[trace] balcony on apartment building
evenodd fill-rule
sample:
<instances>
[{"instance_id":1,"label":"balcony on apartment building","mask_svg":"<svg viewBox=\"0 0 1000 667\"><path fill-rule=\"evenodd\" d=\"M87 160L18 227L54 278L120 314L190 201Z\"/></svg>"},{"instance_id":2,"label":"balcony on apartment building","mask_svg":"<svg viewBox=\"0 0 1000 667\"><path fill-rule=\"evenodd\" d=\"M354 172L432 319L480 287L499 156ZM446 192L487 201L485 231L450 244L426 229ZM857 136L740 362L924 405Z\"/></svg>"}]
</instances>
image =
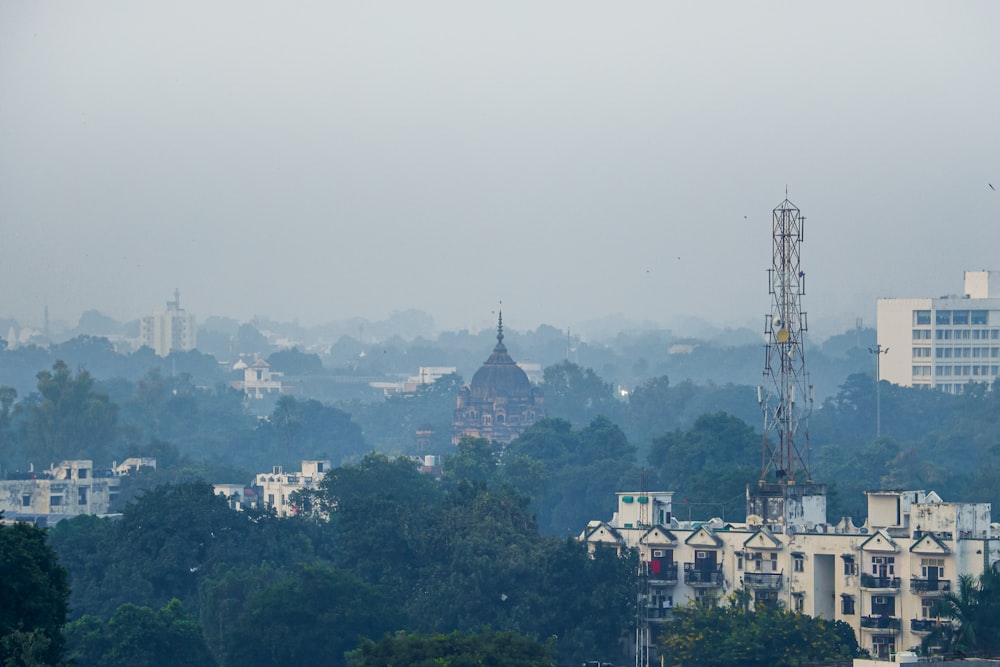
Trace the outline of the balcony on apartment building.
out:
<instances>
[{"instance_id":1,"label":"balcony on apartment building","mask_svg":"<svg viewBox=\"0 0 1000 667\"><path fill-rule=\"evenodd\" d=\"M861 588L866 589L875 589L898 590L901 585L901 581L899 577L878 576L864 573L862 573L860 579Z\"/></svg>"},{"instance_id":2,"label":"balcony on apartment building","mask_svg":"<svg viewBox=\"0 0 1000 667\"><path fill-rule=\"evenodd\" d=\"M694 587L717 587L722 585L724 580L722 568L721 566L695 568L695 563L684 563L684 583Z\"/></svg>"},{"instance_id":3,"label":"balcony on apartment building","mask_svg":"<svg viewBox=\"0 0 1000 667\"><path fill-rule=\"evenodd\" d=\"M940 619L926 618L913 618L910 622L910 630L915 633L927 634L939 628L951 628L950 621Z\"/></svg>"},{"instance_id":4,"label":"balcony on apartment building","mask_svg":"<svg viewBox=\"0 0 1000 667\"><path fill-rule=\"evenodd\" d=\"M743 575L743 581L746 586L752 589L761 590L778 590L782 588L783 572L745 572Z\"/></svg>"},{"instance_id":5,"label":"balcony on apartment building","mask_svg":"<svg viewBox=\"0 0 1000 667\"><path fill-rule=\"evenodd\" d=\"M678 567L676 562L662 563L654 560L647 563L647 578L650 584L655 585L675 585L678 581Z\"/></svg>"},{"instance_id":6,"label":"balcony on apartment building","mask_svg":"<svg viewBox=\"0 0 1000 667\"><path fill-rule=\"evenodd\" d=\"M671 604L653 600L647 602L644 608L645 614L644 613L645 620L653 622L662 622L668 620L671 616L672 608Z\"/></svg>"},{"instance_id":7,"label":"balcony on apartment building","mask_svg":"<svg viewBox=\"0 0 1000 667\"><path fill-rule=\"evenodd\" d=\"M899 631L901 624L899 618L895 617L875 615L877 616L862 616L860 620L860 625L862 628L873 629Z\"/></svg>"},{"instance_id":8,"label":"balcony on apartment building","mask_svg":"<svg viewBox=\"0 0 1000 667\"><path fill-rule=\"evenodd\" d=\"M951 591L951 580L943 579L931 579L927 578L911 577L910 582L910 588L911 592L920 593L931 593L938 592L943 593Z\"/></svg>"}]
</instances>

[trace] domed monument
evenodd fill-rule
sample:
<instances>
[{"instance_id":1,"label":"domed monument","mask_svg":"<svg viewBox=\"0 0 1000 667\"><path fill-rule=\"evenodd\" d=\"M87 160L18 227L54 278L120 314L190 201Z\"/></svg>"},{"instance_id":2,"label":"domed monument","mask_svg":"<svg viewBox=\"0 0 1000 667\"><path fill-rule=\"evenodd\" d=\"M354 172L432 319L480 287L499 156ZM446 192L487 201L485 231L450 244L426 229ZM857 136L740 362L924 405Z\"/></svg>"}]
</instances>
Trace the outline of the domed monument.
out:
<instances>
[{"instance_id":1,"label":"domed monument","mask_svg":"<svg viewBox=\"0 0 1000 667\"><path fill-rule=\"evenodd\" d=\"M503 342L502 312L498 319L497 343L491 355L474 375L470 384L462 387L459 391L453 418L453 443L457 444L464 435L485 438L504 443L512 441L528 426L545 417L543 390L531 384L526 373L511 358Z\"/></svg>"}]
</instances>

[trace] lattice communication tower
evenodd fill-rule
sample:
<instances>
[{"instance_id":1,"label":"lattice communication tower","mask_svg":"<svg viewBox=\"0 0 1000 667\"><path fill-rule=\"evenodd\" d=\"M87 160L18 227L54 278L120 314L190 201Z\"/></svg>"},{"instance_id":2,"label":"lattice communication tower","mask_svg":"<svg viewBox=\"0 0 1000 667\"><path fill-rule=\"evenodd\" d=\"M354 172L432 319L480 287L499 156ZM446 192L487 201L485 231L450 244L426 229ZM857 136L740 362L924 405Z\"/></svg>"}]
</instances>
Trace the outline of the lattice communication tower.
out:
<instances>
[{"instance_id":1,"label":"lattice communication tower","mask_svg":"<svg viewBox=\"0 0 1000 667\"><path fill-rule=\"evenodd\" d=\"M773 249L772 268L768 270L769 289L772 299L771 313L767 316L765 325L766 355L764 370L765 384L758 387L758 399L764 416L761 485L773 483L793 485L797 481L812 484L812 477L808 467L809 451L808 417L813 405L813 389L806 370L803 337L808 328L806 314L801 307L801 298L805 293L805 272L801 269L800 256L805 218L790 200L786 198L773 211Z\"/></svg>"}]
</instances>

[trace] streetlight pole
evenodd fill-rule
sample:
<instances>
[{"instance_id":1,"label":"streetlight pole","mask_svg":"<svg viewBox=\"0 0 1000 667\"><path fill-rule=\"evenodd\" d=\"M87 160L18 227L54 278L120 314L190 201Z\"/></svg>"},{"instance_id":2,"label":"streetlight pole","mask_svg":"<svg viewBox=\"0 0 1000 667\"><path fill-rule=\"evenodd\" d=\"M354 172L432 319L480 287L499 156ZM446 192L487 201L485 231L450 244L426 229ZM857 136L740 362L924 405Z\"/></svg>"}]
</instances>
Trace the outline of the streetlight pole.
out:
<instances>
[{"instance_id":1,"label":"streetlight pole","mask_svg":"<svg viewBox=\"0 0 1000 667\"><path fill-rule=\"evenodd\" d=\"M882 355L890 352L888 347L883 348L881 344L877 344L873 347L867 348L871 354L875 355L876 361L876 438L880 437L880 360Z\"/></svg>"}]
</instances>

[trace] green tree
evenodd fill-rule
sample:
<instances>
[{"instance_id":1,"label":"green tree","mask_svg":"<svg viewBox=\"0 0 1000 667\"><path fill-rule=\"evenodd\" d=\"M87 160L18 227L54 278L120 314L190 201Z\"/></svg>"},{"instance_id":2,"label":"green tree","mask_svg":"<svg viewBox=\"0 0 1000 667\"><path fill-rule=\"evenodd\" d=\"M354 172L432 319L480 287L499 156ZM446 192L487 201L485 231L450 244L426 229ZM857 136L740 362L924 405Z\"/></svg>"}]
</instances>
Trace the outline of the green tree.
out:
<instances>
[{"instance_id":1,"label":"green tree","mask_svg":"<svg viewBox=\"0 0 1000 667\"><path fill-rule=\"evenodd\" d=\"M356 651L349 655L348 663L349 667L390 667L394 665L406 665L410 667L470 667L478 665L492 665L508 667L553 667L557 664L550 655L550 645L513 632L498 632L487 631L476 633L459 633L426 635L401 633L385 637L376 643L371 641L366 642Z\"/></svg>"},{"instance_id":2,"label":"green tree","mask_svg":"<svg viewBox=\"0 0 1000 667\"><path fill-rule=\"evenodd\" d=\"M39 400L26 405L27 419L22 425L26 458L46 463L75 458L84 458L106 463L110 445L116 437L118 407L109 400L108 396L94 389L94 380L86 369L79 369L74 376L65 362L57 360L50 371L43 371L37 374Z\"/></svg>"},{"instance_id":3,"label":"green tree","mask_svg":"<svg viewBox=\"0 0 1000 667\"><path fill-rule=\"evenodd\" d=\"M106 624L94 616L85 616L66 627L69 656L77 667L156 667L166 664L200 667L213 667L216 663L208 649L197 621L185 611L179 600L173 598L162 609L156 610L128 603L119 607Z\"/></svg>"},{"instance_id":4,"label":"green tree","mask_svg":"<svg viewBox=\"0 0 1000 667\"><path fill-rule=\"evenodd\" d=\"M741 597L735 594L726 605L718 605L711 596L675 608L672 617L666 624L658 645L666 663L675 667L727 667L734 664L743 667L796 667L804 663L831 660L844 660L861 656L853 632L844 632L844 624L770 607L751 611Z\"/></svg>"},{"instance_id":5,"label":"green tree","mask_svg":"<svg viewBox=\"0 0 1000 667\"><path fill-rule=\"evenodd\" d=\"M745 504L739 500L744 497L746 484L759 476L759 470L750 462L759 461L761 437L744 421L725 413L715 413L700 416L689 430L678 430L664 434L653 441L649 455L649 461L655 486L675 491L690 506L705 506L711 514L722 515L731 520L741 520L745 512Z\"/></svg>"},{"instance_id":6,"label":"green tree","mask_svg":"<svg viewBox=\"0 0 1000 667\"><path fill-rule=\"evenodd\" d=\"M319 564L302 567L298 573L251 594L244 610L225 634L225 651L224 664L251 667L276 667L284 665L345 665L344 653L358 646L363 638L380 636L398 625L399 617L398 608L383 591L358 579L351 574Z\"/></svg>"},{"instance_id":7,"label":"green tree","mask_svg":"<svg viewBox=\"0 0 1000 667\"><path fill-rule=\"evenodd\" d=\"M312 353L307 353L298 348L292 348L272 353L267 359L268 364L276 370L280 371L287 375L303 375L318 374L323 372L323 366L319 355Z\"/></svg>"},{"instance_id":8,"label":"green tree","mask_svg":"<svg viewBox=\"0 0 1000 667\"><path fill-rule=\"evenodd\" d=\"M312 399L297 399L289 394L279 397L269 421L258 425L255 431L255 444L254 459L262 466L269 460L271 465L278 464L296 467L303 459L331 458L335 464L358 457L368 449L360 427L347 412Z\"/></svg>"},{"instance_id":9,"label":"green tree","mask_svg":"<svg viewBox=\"0 0 1000 667\"><path fill-rule=\"evenodd\" d=\"M63 652L64 641L61 631L67 616L69 592L66 571L59 563L54 552L47 542L45 530L20 522L10 526L0 523L0 626L0 664L16 666L23 665L54 665L60 662Z\"/></svg>"},{"instance_id":10,"label":"green tree","mask_svg":"<svg viewBox=\"0 0 1000 667\"><path fill-rule=\"evenodd\" d=\"M531 426L509 445L503 459L505 481L525 493L534 492L532 498L540 529L546 533L563 536L575 534L592 518L603 513L608 498L622 487L639 483L640 476L635 467L635 451L620 428L605 417L598 416L580 430L574 430L569 422L559 419L545 419Z\"/></svg>"},{"instance_id":11,"label":"green tree","mask_svg":"<svg viewBox=\"0 0 1000 667\"><path fill-rule=\"evenodd\" d=\"M391 459L383 454L369 453L358 464L342 466L329 472L320 484L320 508L329 516L336 535L338 566L354 572L368 582L395 585L405 592L417 583L417 571L420 565L416 544L427 537L426 527L441 496L441 489L432 478L419 472L414 461L406 457Z\"/></svg>"},{"instance_id":12,"label":"green tree","mask_svg":"<svg viewBox=\"0 0 1000 667\"><path fill-rule=\"evenodd\" d=\"M500 467L501 447L487 439L474 437L466 435L462 437L457 446L455 453L445 459L444 468L446 477L452 479L483 483L492 482L497 476Z\"/></svg>"},{"instance_id":13,"label":"green tree","mask_svg":"<svg viewBox=\"0 0 1000 667\"><path fill-rule=\"evenodd\" d=\"M938 602L935 608L935 615L951 622L940 626L923 641L923 647L944 645L949 651L993 657L1000 652L1000 564L994 563L992 567L987 568L977 579L970 575L963 575L959 577L957 590L945 594Z\"/></svg>"},{"instance_id":14,"label":"green tree","mask_svg":"<svg viewBox=\"0 0 1000 667\"><path fill-rule=\"evenodd\" d=\"M603 379L591 368L584 368L568 361L562 362L545 368L543 372L543 387L545 391L546 410L549 415L565 419L576 425L584 425L598 415L606 415L614 419L622 406L615 397L614 387Z\"/></svg>"},{"instance_id":15,"label":"green tree","mask_svg":"<svg viewBox=\"0 0 1000 667\"><path fill-rule=\"evenodd\" d=\"M241 354L247 354L266 355L270 352L272 348L266 337L251 323L244 323L239 327L231 345L231 349L235 352Z\"/></svg>"}]
</instances>

